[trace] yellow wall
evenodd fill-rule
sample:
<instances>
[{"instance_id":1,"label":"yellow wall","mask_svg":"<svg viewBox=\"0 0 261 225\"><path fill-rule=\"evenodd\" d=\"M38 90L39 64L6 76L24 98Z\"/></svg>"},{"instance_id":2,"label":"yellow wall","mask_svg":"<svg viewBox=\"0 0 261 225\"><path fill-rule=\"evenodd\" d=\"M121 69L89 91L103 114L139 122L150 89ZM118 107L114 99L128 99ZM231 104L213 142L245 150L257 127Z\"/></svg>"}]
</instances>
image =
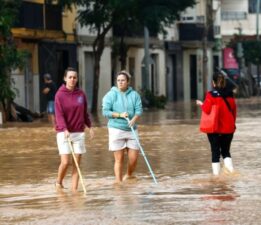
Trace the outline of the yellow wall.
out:
<instances>
[{"instance_id":1,"label":"yellow wall","mask_svg":"<svg viewBox=\"0 0 261 225\"><path fill-rule=\"evenodd\" d=\"M16 39L16 44L18 49L21 50L26 50L31 56L31 64L32 68L31 69L33 74L37 74L39 73L38 62L38 44L36 43L28 43L22 42L18 39L17 41Z\"/></svg>"},{"instance_id":2,"label":"yellow wall","mask_svg":"<svg viewBox=\"0 0 261 225\"><path fill-rule=\"evenodd\" d=\"M68 34L72 34L74 33L74 29L76 29L75 20L77 11L76 11L75 7L72 7L72 11L68 10L64 10L63 13L62 17L63 31Z\"/></svg>"},{"instance_id":3,"label":"yellow wall","mask_svg":"<svg viewBox=\"0 0 261 225\"><path fill-rule=\"evenodd\" d=\"M43 4L44 2L44 0L23 0L26 2L30 2Z\"/></svg>"}]
</instances>

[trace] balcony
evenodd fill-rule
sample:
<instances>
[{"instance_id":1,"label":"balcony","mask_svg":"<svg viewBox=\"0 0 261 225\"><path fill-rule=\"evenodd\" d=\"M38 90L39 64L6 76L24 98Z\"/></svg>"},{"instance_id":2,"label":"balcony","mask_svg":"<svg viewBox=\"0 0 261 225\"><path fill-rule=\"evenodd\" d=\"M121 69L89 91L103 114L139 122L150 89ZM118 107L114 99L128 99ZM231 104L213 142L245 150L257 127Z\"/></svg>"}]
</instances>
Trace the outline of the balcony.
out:
<instances>
[{"instance_id":1,"label":"balcony","mask_svg":"<svg viewBox=\"0 0 261 225\"><path fill-rule=\"evenodd\" d=\"M202 23L180 23L179 26L179 33L180 41L202 41L204 36L204 24ZM214 35L213 28L209 30L208 37L208 41L214 41Z\"/></svg>"},{"instance_id":2,"label":"balcony","mask_svg":"<svg viewBox=\"0 0 261 225\"><path fill-rule=\"evenodd\" d=\"M62 29L62 9L58 5L46 4L40 4L29 2L23 2L20 11L19 20L16 25L15 27L20 28L36 29L43 30L48 30L61 31Z\"/></svg>"},{"instance_id":3,"label":"balcony","mask_svg":"<svg viewBox=\"0 0 261 225\"><path fill-rule=\"evenodd\" d=\"M144 27L142 26L137 27L133 26L130 25L132 24L129 24L125 26L116 26L116 24L113 28L113 36L118 37L125 36L123 37L136 38L144 38ZM157 37L157 32L151 30L149 31L150 37Z\"/></svg>"},{"instance_id":4,"label":"balcony","mask_svg":"<svg viewBox=\"0 0 261 225\"><path fill-rule=\"evenodd\" d=\"M226 21L234 21L243 20L247 20L247 12L241 11L222 11L221 14L221 20Z\"/></svg>"}]
</instances>

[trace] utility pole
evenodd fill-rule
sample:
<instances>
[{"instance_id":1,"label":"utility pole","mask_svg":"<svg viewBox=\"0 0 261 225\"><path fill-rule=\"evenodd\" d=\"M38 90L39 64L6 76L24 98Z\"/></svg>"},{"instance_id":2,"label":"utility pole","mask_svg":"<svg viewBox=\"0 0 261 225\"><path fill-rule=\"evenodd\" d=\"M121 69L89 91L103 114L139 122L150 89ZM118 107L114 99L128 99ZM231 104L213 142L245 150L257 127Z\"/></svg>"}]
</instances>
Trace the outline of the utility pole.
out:
<instances>
[{"instance_id":1,"label":"utility pole","mask_svg":"<svg viewBox=\"0 0 261 225\"><path fill-rule=\"evenodd\" d=\"M259 18L260 4L260 0L257 0L256 13L256 39L258 43L259 41ZM257 84L259 88L260 86L260 65L259 65L260 63L258 58L257 69Z\"/></svg>"},{"instance_id":2,"label":"utility pole","mask_svg":"<svg viewBox=\"0 0 261 225\"><path fill-rule=\"evenodd\" d=\"M149 61L150 57L149 52L149 31L147 27L145 25L144 28L144 56L143 60L144 68L144 73L142 75L142 88L146 90L147 89L148 91L149 87Z\"/></svg>"},{"instance_id":3,"label":"utility pole","mask_svg":"<svg viewBox=\"0 0 261 225\"><path fill-rule=\"evenodd\" d=\"M208 80L208 58L207 54L208 44L208 38L210 29L213 25L213 13L212 6L213 0L206 0L205 11L205 21L204 28L203 41L202 46L203 44L203 92L204 94L207 92Z\"/></svg>"}]
</instances>

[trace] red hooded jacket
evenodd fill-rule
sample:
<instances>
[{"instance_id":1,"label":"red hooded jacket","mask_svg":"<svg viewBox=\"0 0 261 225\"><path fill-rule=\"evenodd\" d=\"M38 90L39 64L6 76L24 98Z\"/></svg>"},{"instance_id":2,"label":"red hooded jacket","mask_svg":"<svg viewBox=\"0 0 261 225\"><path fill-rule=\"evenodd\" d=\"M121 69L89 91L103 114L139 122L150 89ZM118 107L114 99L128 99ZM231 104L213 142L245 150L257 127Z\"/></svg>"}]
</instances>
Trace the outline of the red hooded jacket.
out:
<instances>
[{"instance_id":1,"label":"red hooded jacket","mask_svg":"<svg viewBox=\"0 0 261 225\"><path fill-rule=\"evenodd\" d=\"M237 109L236 105L235 100L232 93L227 93L215 90L208 92L201 108L207 115L211 112L212 105L217 105L219 109L218 118L218 123L217 130L213 133L226 134L234 133L236 128L235 124L236 120ZM229 109L223 97L227 100L228 104L230 105L231 111Z\"/></svg>"},{"instance_id":2,"label":"red hooded jacket","mask_svg":"<svg viewBox=\"0 0 261 225\"><path fill-rule=\"evenodd\" d=\"M77 88L72 91L68 90L64 84L58 90L55 96L55 113L56 131L61 132L67 130L70 132L83 132L86 126L91 128L91 121L88 114L87 109L87 100L85 95L83 91Z\"/></svg>"}]
</instances>

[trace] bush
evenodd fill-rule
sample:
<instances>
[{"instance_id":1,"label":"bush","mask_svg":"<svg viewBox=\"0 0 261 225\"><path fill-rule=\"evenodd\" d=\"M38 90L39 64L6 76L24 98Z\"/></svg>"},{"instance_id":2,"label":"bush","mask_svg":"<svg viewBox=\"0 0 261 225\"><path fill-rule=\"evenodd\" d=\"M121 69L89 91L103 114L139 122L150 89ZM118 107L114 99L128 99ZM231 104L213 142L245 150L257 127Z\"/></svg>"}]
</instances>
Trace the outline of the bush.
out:
<instances>
[{"instance_id":1,"label":"bush","mask_svg":"<svg viewBox=\"0 0 261 225\"><path fill-rule=\"evenodd\" d=\"M167 100L166 96L162 95L158 96L154 95L151 91L146 89L147 90L141 90L141 94L142 102L143 106L148 108L152 108L152 107L164 109L167 102Z\"/></svg>"}]
</instances>

